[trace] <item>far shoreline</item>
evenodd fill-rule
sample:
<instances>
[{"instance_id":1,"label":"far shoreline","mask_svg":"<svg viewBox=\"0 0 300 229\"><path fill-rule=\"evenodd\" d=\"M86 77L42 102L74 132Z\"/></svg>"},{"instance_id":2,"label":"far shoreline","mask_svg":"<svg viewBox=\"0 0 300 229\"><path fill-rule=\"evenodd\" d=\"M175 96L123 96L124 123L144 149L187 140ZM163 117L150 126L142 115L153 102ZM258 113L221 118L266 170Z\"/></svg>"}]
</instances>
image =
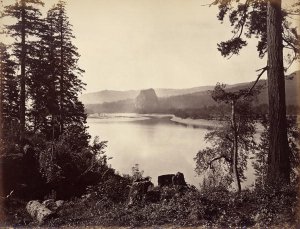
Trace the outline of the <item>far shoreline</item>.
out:
<instances>
[{"instance_id":1,"label":"far shoreline","mask_svg":"<svg viewBox=\"0 0 300 229\"><path fill-rule=\"evenodd\" d=\"M177 116L173 114L155 114L151 113L147 114L133 113L95 113L93 114L89 114L87 118L90 119L105 120L110 119L113 121L141 121L154 118L167 118L171 121L178 124L182 124L188 126L196 127L201 128L211 128L218 127L219 125L217 120L206 119L202 119L182 118Z\"/></svg>"}]
</instances>

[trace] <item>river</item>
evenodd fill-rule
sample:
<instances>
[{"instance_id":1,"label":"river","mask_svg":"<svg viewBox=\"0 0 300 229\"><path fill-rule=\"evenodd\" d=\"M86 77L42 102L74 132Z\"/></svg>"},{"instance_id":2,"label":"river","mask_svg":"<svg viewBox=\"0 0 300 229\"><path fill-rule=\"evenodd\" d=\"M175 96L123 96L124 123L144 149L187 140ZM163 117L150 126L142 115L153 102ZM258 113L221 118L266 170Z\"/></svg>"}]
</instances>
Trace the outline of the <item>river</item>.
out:
<instances>
[{"instance_id":1,"label":"river","mask_svg":"<svg viewBox=\"0 0 300 229\"><path fill-rule=\"evenodd\" d=\"M148 176L152 177L152 182L157 185L157 178L159 175L180 172L184 174L187 183L192 184L198 187L202 179L194 172L195 164L193 159L199 150L204 148L209 144L204 141L205 134L216 125L213 121L199 120L196 124L193 121L191 126L187 122L183 123L171 116L158 116L130 114L115 114L111 115L102 115L99 117L88 118L87 122L91 136L99 136L100 140L107 141L106 155L113 158L108 163L121 174L131 174L131 169L135 164L139 164L139 168L144 171L144 176ZM250 184L248 180L247 184Z\"/></svg>"}]
</instances>

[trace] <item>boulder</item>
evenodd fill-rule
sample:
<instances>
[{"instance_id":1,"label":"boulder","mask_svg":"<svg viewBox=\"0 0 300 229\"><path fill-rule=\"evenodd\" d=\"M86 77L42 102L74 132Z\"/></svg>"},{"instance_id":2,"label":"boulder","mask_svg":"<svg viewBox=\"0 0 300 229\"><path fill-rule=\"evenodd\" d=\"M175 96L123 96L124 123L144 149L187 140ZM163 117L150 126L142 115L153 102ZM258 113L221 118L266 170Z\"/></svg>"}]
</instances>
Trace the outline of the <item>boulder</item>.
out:
<instances>
[{"instance_id":1,"label":"boulder","mask_svg":"<svg viewBox=\"0 0 300 229\"><path fill-rule=\"evenodd\" d=\"M177 174L169 174L158 176L158 186L162 187L167 186L171 186L176 185L185 186L187 185L185 181L183 173L179 172L175 173Z\"/></svg>"},{"instance_id":2,"label":"boulder","mask_svg":"<svg viewBox=\"0 0 300 229\"><path fill-rule=\"evenodd\" d=\"M136 204L137 203L142 201L145 197L148 191L149 191L154 187L153 183L149 180L144 180L140 181L134 181L132 185L131 186L129 194L129 201L128 205Z\"/></svg>"},{"instance_id":3,"label":"boulder","mask_svg":"<svg viewBox=\"0 0 300 229\"><path fill-rule=\"evenodd\" d=\"M63 200L59 200L55 202L58 210L60 208L63 206L64 202Z\"/></svg>"},{"instance_id":4,"label":"boulder","mask_svg":"<svg viewBox=\"0 0 300 229\"><path fill-rule=\"evenodd\" d=\"M180 185L185 186L187 185L185 181L184 174L180 172L177 172L175 176L174 176L172 181L173 185Z\"/></svg>"},{"instance_id":5,"label":"boulder","mask_svg":"<svg viewBox=\"0 0 300 229\"><path fill-rule=\"evenodd\" d=\"M45 207L54 212L55 211L57 211L64 203L64 201L63 200L59 200L55 201L54 199L49 199L42 202L42 203Z\"/></svg>"},{"instance_id":6,"label":"boulder","mask_svg":"<svg viewBox=\"0 0 300 229\"><path fill-rule=\"evenodd\" d=\"M179 196L183 194L188 188L188 187L185 181L183 173L179 172L175 174L167 174L158 176L158 186L155 188L149 178L142 178L135 180L131 186L129 194L129 206L143 201L150 202L157 202L161 200L165 200L173 198L175 196Z\"/></svg>"},{"instance_id":7,"label":"boulder","mask_svg":"<svg viewBox=\"0 0 300 229\"><path fill-rule=\"evenodd\" d=\"M47 208L52 211L56 211L57 210L57 206L55 200L53 199L49 199L42 202L42 204Z\"/></svg>"},{"instance_id":8,"label":"boulder","mask_svg":"<svg viewBox=\"0 0 300 229\"><path fill-rule=\"evenodd\" d=\"M158 186L162 187L165 186L172 186L173 184L173 177L176 175L172 174L164 174L166 175L162 175L158 176Z\"/></svg>"},{"instance_id":9,"label":"boulder","mask_svg":"<svg viewBox=\"0 0 300 229\"><path fill-rule=\"evenodd\" d=\"M47 219L51 218L54 214L54 212L49 209L43 204L36 200L32 200L27 203L26 208L27 212L29 213L31 217L37 220L40 224L44 223Z\"/></svg>"}]
</instances>

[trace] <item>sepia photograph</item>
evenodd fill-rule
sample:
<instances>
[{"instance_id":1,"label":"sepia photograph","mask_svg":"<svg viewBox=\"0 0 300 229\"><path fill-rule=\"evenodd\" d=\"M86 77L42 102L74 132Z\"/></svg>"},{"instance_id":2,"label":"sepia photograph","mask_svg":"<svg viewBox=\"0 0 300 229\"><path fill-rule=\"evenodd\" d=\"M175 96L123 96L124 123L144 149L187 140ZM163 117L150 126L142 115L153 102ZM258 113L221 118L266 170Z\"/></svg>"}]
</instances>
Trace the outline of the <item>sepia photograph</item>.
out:
<instances>
[{"instance_id":1,"label":"sepia photograph","mask_svg":"<svg viewBox=\"0 0 300 229\"><path fill-rule=\"evenodd\" d=\"M0 228L143 228L151 229L200 228L300 228L299 182L300 178L300 2L295 0L42 0L0 0Z\"/></svg>"}]
</instances>

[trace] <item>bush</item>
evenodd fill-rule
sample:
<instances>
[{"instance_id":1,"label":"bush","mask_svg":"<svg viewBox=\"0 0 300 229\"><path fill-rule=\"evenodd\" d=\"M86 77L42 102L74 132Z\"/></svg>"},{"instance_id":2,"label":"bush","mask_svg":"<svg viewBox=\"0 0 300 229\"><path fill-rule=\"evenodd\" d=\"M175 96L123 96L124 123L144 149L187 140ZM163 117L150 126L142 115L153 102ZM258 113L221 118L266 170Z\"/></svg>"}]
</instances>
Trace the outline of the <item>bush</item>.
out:
<instances>
[{"instance_id":1,"label":"bush","mask_svg":"<svg viewBox=\"0 0 300 229\"><path fill-rule=\"evenodd\" d=\"M0 161L1 169L1 183L4 187L3 195L8 195L13 189L15 196L27 199L42 199L47 196L51 195L58 198L65 199L84 193L87 186L96 184L102 179L102 175L108 168L107 161L108 159L105 153L106 142L100 142L97 137L92 144L88 144L89 136L81 126L72 125L68 127L58 139L48 140L42 133L34 133L28 132L22 146L16 142L6 141L1 146L1 156Z\"/></svg>"},{"instance_id":2,"label":"bush","mask_svg":"<svg viewBox=\"0 0 300 229\"><path fill-rule=\"evenodd\" d=\"M45 142L43 148L39 149L39 160L40 170L47 183L48 187L56 191L59 198L69 198L75 195L81 195L85 190L87 186L97 184L101 179L102 174L108 169L107 160L104 150L106 146L106 142L100 142L97 137L91 145L83 144L87 139L85 132L81 133L77 132L77 128L70 128L54 142Z\"/></svg>"},{"instance_id":3,"label":"bush","mask_svg":"<svg viewBox=\"0 0 300 229\"><path fill-rule=\"evenodd\" d=\"M87 194L95 194L95 199L108 199L114 203L126 203L128 199L129 192L131 183L131 179L127 178L129 177L124 177L114 173L116 172L112 169L107 169L106 173L106 177L103 177L100 182L96 185L88 188Z\"/></svg>"}]
</instances>

